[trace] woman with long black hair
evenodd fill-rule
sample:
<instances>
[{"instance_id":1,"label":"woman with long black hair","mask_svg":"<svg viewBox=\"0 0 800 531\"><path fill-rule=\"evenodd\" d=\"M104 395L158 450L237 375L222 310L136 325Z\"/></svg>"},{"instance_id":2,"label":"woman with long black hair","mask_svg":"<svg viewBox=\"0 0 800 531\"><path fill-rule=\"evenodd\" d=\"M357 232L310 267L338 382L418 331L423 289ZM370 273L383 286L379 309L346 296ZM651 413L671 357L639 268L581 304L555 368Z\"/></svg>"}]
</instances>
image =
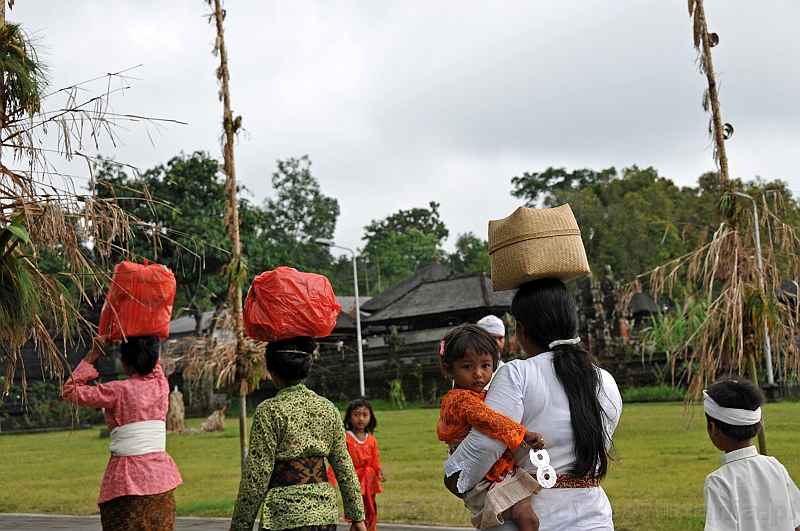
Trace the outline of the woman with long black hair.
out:
<instances>
[{"instance_id":1,"label":"woman with long black hair","mask_svg":"<svg viewBox=\"0 0 800 531\"><path fill-rule=\"evenodd\" d=\"M594 364L589 353L580 344L577 309L573 297L564 283L554 279L541 279L523 284L513 299L512 313L516 321L516 337L528 358L507 363L497 372L485 400L486 405L518 422L530 430L541 433L546 442L551 464L559 477L554 489L546 489L531 497L531 503L540 520L540 531L613 530L611 505L599 483L607 473L613 434L623 406L617 386L611 375ZM474 429L445 464L446 482L452 491L465 492L476 484L505 450L504 444ZM536 469L525 450L513 451L517 465L535 475ZM514 524L508 520L496 530L512 529Z\"/></svg>"}]
</instances>

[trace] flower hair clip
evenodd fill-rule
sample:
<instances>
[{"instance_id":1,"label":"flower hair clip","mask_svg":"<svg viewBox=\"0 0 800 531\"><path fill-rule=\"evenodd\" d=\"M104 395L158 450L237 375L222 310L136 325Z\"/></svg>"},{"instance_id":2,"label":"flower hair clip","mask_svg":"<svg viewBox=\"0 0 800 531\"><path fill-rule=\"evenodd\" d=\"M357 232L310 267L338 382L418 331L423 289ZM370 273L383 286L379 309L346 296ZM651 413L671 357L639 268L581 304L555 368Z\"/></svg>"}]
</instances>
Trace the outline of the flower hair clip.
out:
<instances>
[{"instance_id":1,"label":"flower hair clip","mask_svg":"<svg viewBox=\"0 0 800 531\"><path fill-rule=\"evenodd\" d=\"M501 353L498 349L497 354L497 358L500 359L501 357Z\"/></svg>"},{"instance_id":2,"label":"flower hair clip","mask_svg":"<svg viewBox=\"0 0 800 531\"><path fill-rule=\"evenodd\" d=\"M445 353L445 342L443 339L440 343L439 355L443 357Z\"/></svg>"}]
</instances>

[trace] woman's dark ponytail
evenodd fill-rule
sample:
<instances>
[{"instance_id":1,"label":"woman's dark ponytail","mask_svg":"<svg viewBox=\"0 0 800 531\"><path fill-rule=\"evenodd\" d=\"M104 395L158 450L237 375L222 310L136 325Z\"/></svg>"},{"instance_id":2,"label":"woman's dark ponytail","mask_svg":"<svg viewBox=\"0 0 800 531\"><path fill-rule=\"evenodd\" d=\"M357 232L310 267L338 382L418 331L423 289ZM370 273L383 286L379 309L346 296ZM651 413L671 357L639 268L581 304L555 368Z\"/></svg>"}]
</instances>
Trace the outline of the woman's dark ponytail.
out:
<instances>
[{"instance_id":1,"label":"woman's dark ponytail","mask_svg":"<svg viewBox=\"0 0 800 531\"><path fill-rule=\"evenodd\" d=\"M604 414L597 396L597 391L600 385L600 376L596 367L592 362L589 353L576 345L559 345L554 348L553 364L556 375L568 397L571 417L576 463L569 473L580 477L591 476L599 481L605 476L608 466L608 457L606 451L606 435L603 419Z\"/></svg>"},{"instance_id":2,"label":"woman's dark ponytail","mask_svg":"<svg viewBox=\"0 0 800 531\"><path fill-rule=\"evenodd\" d=\"M604 426L604 413L597 395L601 385L601 376L589 353L578 345L558 345L553 348L553 365L556 375L568 398L570 411L576 461L568 473L580 477L590 476L598 481L605 476L608 468L607 435ZM517 322L521 324L525 338L541 348L548 349L551 342L558 340L571 339L577 336L578 318L574 299L564 283L555 279L541 279L524 284L519 290L512 301L512 313Z\"/></svg>"}]
</instances>

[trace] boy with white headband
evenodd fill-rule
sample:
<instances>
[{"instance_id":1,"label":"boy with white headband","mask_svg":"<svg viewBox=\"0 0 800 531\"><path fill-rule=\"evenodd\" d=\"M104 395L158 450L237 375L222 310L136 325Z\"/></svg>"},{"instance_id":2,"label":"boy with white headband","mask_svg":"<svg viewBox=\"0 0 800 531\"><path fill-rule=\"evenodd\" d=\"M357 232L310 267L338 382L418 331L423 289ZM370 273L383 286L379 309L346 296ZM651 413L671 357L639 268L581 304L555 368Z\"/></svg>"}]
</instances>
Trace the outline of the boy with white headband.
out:
<instances>
[{"instance_id":1,"label":"boy with white headband","mask_svg":"<svg viewBox=\"0 0 800 531\"><path fill-rule=\"evenodd\" d=\"M763 530L788 531L800 531L800 492L781 463L773 457L759 455L755 446L751 445L751 439L757 435L761 428L761 405L764 399L760 389L749 380L722 380L703 391L708 434L713 444L726 453L721 457L722 467L707 476L704 489L706 513L705 531L759 531Z\"/></svg>"}]
</instances>

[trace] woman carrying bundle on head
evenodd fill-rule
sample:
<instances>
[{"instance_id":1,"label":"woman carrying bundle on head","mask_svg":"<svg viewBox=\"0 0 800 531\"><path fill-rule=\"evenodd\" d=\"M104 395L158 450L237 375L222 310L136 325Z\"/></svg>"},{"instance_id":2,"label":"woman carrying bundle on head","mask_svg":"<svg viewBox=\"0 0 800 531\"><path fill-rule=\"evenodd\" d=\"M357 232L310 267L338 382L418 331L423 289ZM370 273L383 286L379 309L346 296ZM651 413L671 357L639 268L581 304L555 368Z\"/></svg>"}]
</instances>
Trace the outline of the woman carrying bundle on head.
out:
<instances>
[{"instance_id":1,"label":"woman carrying bundle on head","mask_svg":"<svg viewBox=\"0 0 800 531\"><path fill-rule=\"evenodd\" d=\"M159 342L156 336L128 337L120 346L122 370L130 378L91 386L87 382L100 376L93 364L103 352L108 343L106 335L95 338L91 349L73 372L72 376L65 384L62 392L64 400L82 407L104 408L106 423L111 434L111 456L102 482L98 501L103 531L131 530L171 531L174 527L176 505L172 491L183 482L176 465L165 449L169 385L159 363Z\"/></svg>"},{"instance_id":2,"label":"woman carrying bundle on head","mask_svg":"<svg viewBox=\"0 0 800 531\"><path fill-rule=\"evenodd\" d=\"M231 525L233 531L251 531L257 514L262 505L260 528L272 530L335 531L339 518L336 491L329 481L324 461L328 460L338 478L346 518L351 521L350 531L366 531L361 486L347 448L345 430L340 414L333 403L308 389L304 383L310 372L317 343L311 336L322 337L329 335L341 310L328 280L320 275L299 272L286 266L260 274L251 284L244 306L244 326L249 337L269 342L266 349L266 370L278 390L276 397L264 401L257 407L250 432L249 452L245 463Z\"/></svg>"},{"instance_id":3,"label":"woman carrying bundle on head","mask_svg":"<svg viewBox=\"0 0 800 531\"><path fill-rule=\"evenodd\" d=\"M352 521L351 531L365 531L364 512L360 484L347 449L343 424L339 413L333 403L309 390L303 383L309 373L316 342L311 337L297 337L269 343L266 352L266 369L279 392L276 396L261 403L256 410L250 434L250 445L231 525L233 531L251 531L259 508L263 504L260 528L272 530L298 529L320 531L335 531L339 518L335 489L328 481L324 459L328 459L339 481L346 518Z\"/></svg>"},{"instance_id":4,"label":"woman carrying bundle on head","mask_svg":"<svg viewBox=\"0 0 800 531\"><path fill-rule=\"evenodd\" d=\"M543 490L529 499L540 522L540 531L613 530L611 506L599 482L607 473L612 434L619 420L622 404L618 389L611 375L594 365L588 352L579 344L577 311L574 299L564 283L551 277L524 283L514 297L511 310L516 322L516 337L528 358L509 362L498 371L485 398L485 405L529 429L538 431L547 442L550 464L557 472L557 481L553 488ZM506 449L507 444L473 429L445 463L446 485L456 494L468 492L481 480ZM532 475L537 473L527 450L518 449L512 452L516 464ZM517 527L507 519L497 530L509 530Z\"/></svg>"}]
</instances>

